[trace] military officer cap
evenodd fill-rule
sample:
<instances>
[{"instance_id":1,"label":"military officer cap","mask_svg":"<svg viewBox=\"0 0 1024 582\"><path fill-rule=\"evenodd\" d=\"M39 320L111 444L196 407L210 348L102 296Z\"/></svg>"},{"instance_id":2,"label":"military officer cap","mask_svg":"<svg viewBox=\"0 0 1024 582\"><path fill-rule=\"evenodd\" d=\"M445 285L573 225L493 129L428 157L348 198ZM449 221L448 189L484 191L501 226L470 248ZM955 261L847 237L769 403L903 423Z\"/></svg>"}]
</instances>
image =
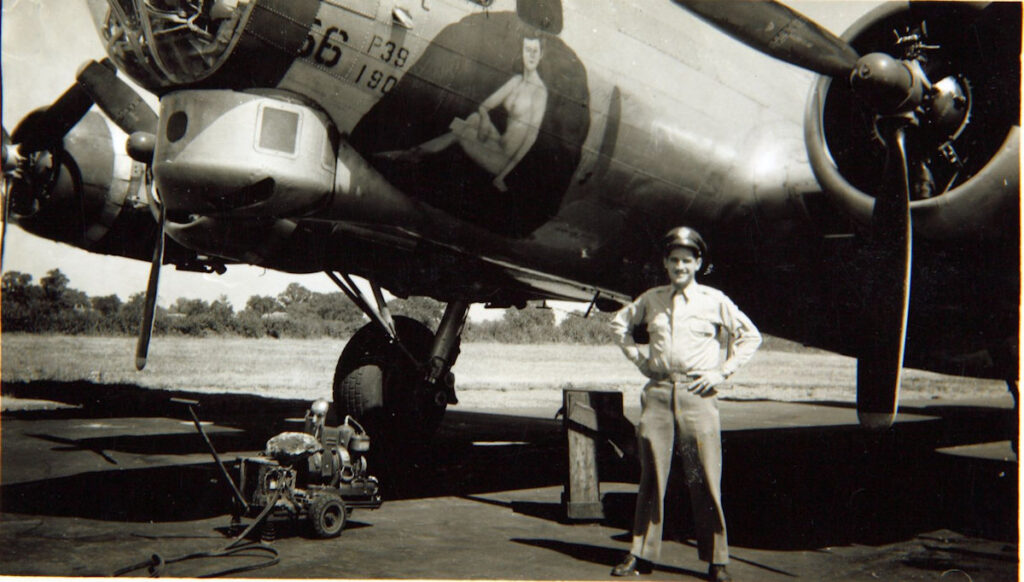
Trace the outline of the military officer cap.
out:
<instances>
[{"instance_id":1,"label":"military officer cap","mask_svg":"<svg viewBox=\"0 0 1024 582\"><path fill-rule=\"evenodd\" d=\"M700 258L706 256L707 252L707 245L699 233L695 230L691 228L683 226L674 228L667 232L663 238L662 250L667 255L674 248L679 247L692 249Z\"/></svg>"}]
</instances>

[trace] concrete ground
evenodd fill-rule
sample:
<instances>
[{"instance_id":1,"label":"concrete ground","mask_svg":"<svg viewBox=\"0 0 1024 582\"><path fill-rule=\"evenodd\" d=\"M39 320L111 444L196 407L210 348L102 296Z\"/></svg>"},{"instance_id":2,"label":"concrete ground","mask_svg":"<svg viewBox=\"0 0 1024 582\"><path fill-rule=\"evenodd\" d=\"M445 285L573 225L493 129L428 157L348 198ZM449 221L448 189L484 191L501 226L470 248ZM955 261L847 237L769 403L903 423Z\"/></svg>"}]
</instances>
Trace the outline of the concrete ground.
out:
<instances>
[{"instance_id":1,"label":"concrete ground","mask_svg":"<svg viewBox=\"0 0 1024 582\"><path fill-rule=\"evenodd\" d=\"M1017 462L1007 439L1016 431L1012 403L1008 398L977 401L904 403L897 427L882 436L866 434L855 426L856 413L848 404L723 401L725 471L723 487L733 559L730 570L737 580L1017 580ZM158 554L167 562L194 552L211 552L227 545L229 493L183 406L170 402L170 396L196 397L214 445L226 460L258 451L269 436L295 426L284 419L301 417L309 402L230 395L197 395L124 386L40 382L4 386L0 475L0 576L106 576ZM452 408L434 439L388 465L371 465L370 472L379 476L387 498L380 510L356 510L340 538L313 540L303 528L279 527L272 545L281 560L274 566L234 574L251 578L609 579L609 569L627 552L638 468L628 457L620 459L609 445L601 449L603 519L587 522L568 522L561 501L567 468L565 438L554 411L540 408L484 412ZM702 580L707 566L697 560L685 506L673 500L669 505L664 554L651 579ZM192 577L263 562L264 554L168 562L163 576ZM626 417L637 420L637 403L627 402Z\"/></svg>"}]
</instances>

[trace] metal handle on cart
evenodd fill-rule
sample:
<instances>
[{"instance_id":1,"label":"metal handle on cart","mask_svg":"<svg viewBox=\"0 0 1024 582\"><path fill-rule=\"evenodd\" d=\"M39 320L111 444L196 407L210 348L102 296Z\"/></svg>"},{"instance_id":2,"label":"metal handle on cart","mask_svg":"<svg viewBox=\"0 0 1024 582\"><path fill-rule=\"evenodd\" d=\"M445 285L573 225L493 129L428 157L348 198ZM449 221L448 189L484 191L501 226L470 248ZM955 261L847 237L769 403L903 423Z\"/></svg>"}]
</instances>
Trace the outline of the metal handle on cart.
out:
<instances>
[{"instance_id":1,"label":"metal handle on cart","mask_svg":"<svg viewBox=\"0 0 1024 582\"><path fill-rule=\"evenodd\" d=\"M233 493L242 506L245 513L249 510L249 505L228 472L211 442L202 427L199 419L194 411L193 406L198 406L199 402L194 400L175 398L170 398L172 402L180 403L186 405L197 430L207 445L215 461L231 488Z\"/></svg>"}]
</instances>

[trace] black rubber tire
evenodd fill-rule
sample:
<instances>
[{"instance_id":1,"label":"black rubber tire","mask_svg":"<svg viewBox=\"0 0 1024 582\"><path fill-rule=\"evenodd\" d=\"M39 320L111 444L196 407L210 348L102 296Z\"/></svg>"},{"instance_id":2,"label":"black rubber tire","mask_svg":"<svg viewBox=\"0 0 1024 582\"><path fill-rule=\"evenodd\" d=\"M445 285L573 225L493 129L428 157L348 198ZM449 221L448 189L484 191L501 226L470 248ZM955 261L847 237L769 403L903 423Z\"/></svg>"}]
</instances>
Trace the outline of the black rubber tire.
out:
<instances>
[{"instance_id":1,"label":"black rubber tire","mask_svg":"<svg viewBox=\"0 0 1024 582\"><path fill-rule=\"evenodd\" d=\"M440 386L431 386L422 380L422 372L398 346L392 344L376 324L370 323L358 330L347 343L339 358L333 382L334 403L339 422L347 415L353 415L375 439L383 431L400 438L425 438L433 434L443 417L447 403L438 404L436 396ZM400 340L419 362L426 362L433 340L433 333L419 321L398 315L394 320Z\"/></svg>"},{"instance_id":2,"label":"black rubber tire","mask_svg":"<svg viewBox=\"0 0 1024 582\"><path fill-rule=\"evenodd\" d=\"M341 421L346 414L351 415L358 420L363 419L368 415L383 409L384 405L384 371L378 364L366 364L347 372L338 372L335 378L334 398ZM337 379L342 379L339 386Z\"/></svg>"},{"instance_id":3,"label":"black rubber tire","mask_svg":"<svg viewBox=\"0 0 1024 582\"><path fill-rule=\"evenodd\" d=\"M346 507L343 500L337 495L321 493L315 496L310 503L309 512L309 518L314 534L320 538L327 538L339 536L346 524L349 511Z\"/></svg>"}]
</instances>

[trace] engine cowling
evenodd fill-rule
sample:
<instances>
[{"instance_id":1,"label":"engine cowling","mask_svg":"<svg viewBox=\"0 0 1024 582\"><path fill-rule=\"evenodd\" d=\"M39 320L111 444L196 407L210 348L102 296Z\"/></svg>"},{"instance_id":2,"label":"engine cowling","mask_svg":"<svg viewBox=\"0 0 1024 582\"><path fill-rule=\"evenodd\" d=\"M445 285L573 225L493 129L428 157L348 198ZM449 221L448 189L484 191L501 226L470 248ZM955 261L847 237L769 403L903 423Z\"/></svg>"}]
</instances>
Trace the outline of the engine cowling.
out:
<instances>
[{"instance_id":1,"label":"engine cowling","mask_svg":"<svg viewBox=\"0 0 1024 582\"><path fill-rule=\"evenodd\" d=\"M996 2L989 5L953 2L927 3L885 3L855 22L842 36L861 54L884 52L906 62L908 54L915 55L932 86L909 134L911 172L911 211L915 235L928 239L947 240L968 237L994 238L1017 237L1019 210L1021 4ZM805 114L805 138L812 169L829 198L858 223L868 225L874 204L873 194L882 187L886 151L874 128L874 111L844 82L822 76L813 89Z\"/></svg>"},{"instance_id":2,"label":"engine cowling","mask_svg":"<svg viewBox=\"0 0 1024 582\"><path fill-rule=\"evenodd\" d=\"M48 239L73 245L90 251L146 260L151 253L157 231L156 224L143 197L145 166L129 158L122 147L115 146L115 131L99 113L89 113L64 136L60 146L30 154L20 177L12 178L11 199L11 219L26 231Z\"/></svg>"}]
</instances>

